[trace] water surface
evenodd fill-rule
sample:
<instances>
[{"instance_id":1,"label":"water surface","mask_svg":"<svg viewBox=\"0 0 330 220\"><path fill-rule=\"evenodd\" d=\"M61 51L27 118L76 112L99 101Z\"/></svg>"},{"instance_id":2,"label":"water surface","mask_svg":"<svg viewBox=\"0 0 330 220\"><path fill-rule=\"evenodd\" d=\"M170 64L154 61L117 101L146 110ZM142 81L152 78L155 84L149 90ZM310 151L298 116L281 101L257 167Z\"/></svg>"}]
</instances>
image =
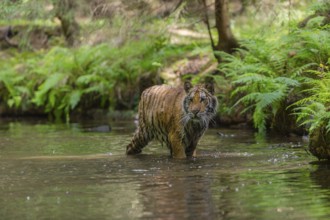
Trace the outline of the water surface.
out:
<instances>
[{"instance_id":1,"label":"water surface","mask_svg":"<svg viewBox=\"0 0 330 220\"><path fill-rule=\"evenodd\" d=\"M254 132L247 130L210 129L203 138L198 147L198 159L172 160L167 149L157 142L153 142L146 147L141 155L125 157L125 147L128 143L135 128L134 122L95 122L64 124L56 124L32 121L0 121L0 219L330 219L330 172L329 165L325 163L314 163L315 159L305 151L306 146L301 137L288 137L275 136L264 139L256 138Z\"/></svg>"}]
</instances>

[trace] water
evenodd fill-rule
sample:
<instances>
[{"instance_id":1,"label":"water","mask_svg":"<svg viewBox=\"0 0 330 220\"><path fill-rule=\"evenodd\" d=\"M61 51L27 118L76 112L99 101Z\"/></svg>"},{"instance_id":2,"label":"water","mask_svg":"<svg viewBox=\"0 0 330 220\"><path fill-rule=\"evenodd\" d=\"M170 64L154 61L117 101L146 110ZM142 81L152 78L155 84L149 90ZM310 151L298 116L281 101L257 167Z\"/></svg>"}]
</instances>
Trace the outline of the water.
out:
<instances>
[{"instance_id":1,"label":"water","mask_svg":"<svg viewBox=\"0 0 330 220\"><path fill-rule=\"evenodd\" d=\"M300 137L269 137L265 139L256 138L252 131L244 130L210 129L198 145L198 159L178 160L169 158L167 149L155 141L146 147L142 155L126 157L124 153L135 127L133 122L111 123L111 128L104 122L73 123L68 125L32 121L0 121L0 219L330 219L330 166L326 163L315 163L315 158L307 154L305 150L306 145Z\"/></svg>"}]
</instances>

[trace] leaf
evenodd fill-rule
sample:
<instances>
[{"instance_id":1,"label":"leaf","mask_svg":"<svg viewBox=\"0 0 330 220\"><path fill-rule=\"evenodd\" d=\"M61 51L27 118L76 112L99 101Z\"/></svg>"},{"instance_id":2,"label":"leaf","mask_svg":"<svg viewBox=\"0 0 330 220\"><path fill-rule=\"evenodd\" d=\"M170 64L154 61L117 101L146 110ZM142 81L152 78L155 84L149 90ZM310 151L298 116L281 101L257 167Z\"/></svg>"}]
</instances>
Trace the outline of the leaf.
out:
<instances>
[{"instance_id":1,"label":"leaf","mask_svg":"<svg viewBox=\"0 0 330 220\"><path fill-rule=\"evenodd\" d=\"M49 93L48 98L48 102L51 109L54 109L52 108L56 107L56 96L57 92L54 90L53 90Z\"/></svg>"},{"instance_id":2,"label":"leaf","mask_svg":"<svg viewBox=\"0 0 330 220\"><path fill-rule=\"evenodd\" d=\"M256 108L256 109L253 115L253 119L255 127L258 128L258 132L261 133L265 133L266 131L266 116L264 112L260 108Z\"/></svg>"},{"instance_id":3,"label":"leaf","mask_svg":"<svg viewBox=\"0 0 330 220\"><path fill-rule=\"evenodd\" d=\"M244 84L255 83L260 82L260 83L264 82L268 80L267 77L264 76L260 74L252 73L247 73L243 75L237 78L239 79L236 80L232 82L235 84Z\"/></svg>"},{"instance_id":4,"label":"leaf","mask_svg":"<svg viewBox=\"0 0 330 220\"><path fill-rule=\"evenodd\" d=\"M152 62L152 66L158 67L162 67L162 64L158 62Z\"/></svg>"},{"instance_id":5,"label":"leaf","mask_svg":"<svg viewBox=\"0 0 330 220\"><path fill-rule=\"evenodd\" d=\"M66 75L62 73L53 73L47 78L41 86L39 86L39 91L40 93L44 93L48 92L48 91L56 86L63 80Z\"/></svg>"},{"instance_id":6,"label":"leaf","mask_svg":"<svg viewBox=\"0 0 330 220\"><path fill-rule=\"evenodd\" d=\"M22 97L20 96L14 96L13 98L15 103L15 107L18 108L20 105L22 101Z\"/></svg>"},{"instance_id":7,"label":"leaf","mask_svg":"<svg viewBox=\"0 0 330 220\"><path fill-rule=\"evenodd\" d=\"M14 99L8 99L7 103L10 108L12 108L13 107L15 103Z\"/></svg>"},{"instance_id":8,"label":"leaf","mask_svg":"<svg viewBox=\"0 0 330 220\"><path fill-rule=\"evenodd\" d=\"M59 86L60 82L66 77L66 75L61 73L54 73L49 77L39 86L38 91L36 91L32 101L34 103L38 106L44 105L47 99L49 101L51 108L55 106L56 102L56 92L55 87ZM51 91L48 96L47 93L50 91Z\"/></svg>"},{"instance_id":9,"label":"leaf","mask_svg":"<svg viewBox=\"0 0 330 220\"><path fill-rule=\"evenodd\" d=\"M69 99L69 104L71 109L74 109L76 107L80 100L82 93L82 91L80 90L76 90L72 92L71 93Z\"/></svg>"},{"instance_id":10,"label":"leaf","mask_svg":"<svg viewBox=\"0 0 330 220\"><path fill-rule=\"evenodd\" d=\"M97 78L96 77L96 76L91 74L89 75L82 75L77 78L76 82L79 86L79 84L81 85L88 84Z\"/></svg>"},{"instance_id":11,"label":"leaf","mask_svg":"<svg viewBox=\"0 0 330 220\"><path fill-rule=\"evenodd\" d=\"M291 78L285 77L278 77L274 79L274 82L284 84L291 87L296 87L300 86L300 85L299 81Z\"/></svg>"},{"instance_id":12,"label":"leaf","mask_svg":"<svg viewBox=\"0 0 330 220\"><path fill-rule=\"evenodd\" d=\"M285 99L285 94L280 90L278 90L273 92L267 93L263 93L259 98L259 102L258 100L257 106L262 109L263 109L269 106L269 105L273 105L275 103L281 101L284 97Z\"/></svg>"}]
</instances>

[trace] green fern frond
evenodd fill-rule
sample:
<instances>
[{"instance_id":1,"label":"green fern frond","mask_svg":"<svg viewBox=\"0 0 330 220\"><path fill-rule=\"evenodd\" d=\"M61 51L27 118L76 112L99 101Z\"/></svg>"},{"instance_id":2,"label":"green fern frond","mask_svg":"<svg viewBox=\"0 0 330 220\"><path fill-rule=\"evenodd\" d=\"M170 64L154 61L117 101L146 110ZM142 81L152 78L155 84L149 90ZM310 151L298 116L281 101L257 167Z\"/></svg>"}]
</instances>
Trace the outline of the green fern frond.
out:
<instances>
[{"instance_id":1,"label":"green fern frond","mask_svg":"<svg viewBox=\"0 0 330 220\"><path fill-rule=\"evenodd\" d=\"M264 134L266 131L266 120L267 116L262 109L258 108L256 108L253 114L253 118L254 126L257 128L259 133Z\"/></svg>"},{"instance_id":2,"label":"green fern frond","mask_svg":"<svg viewBox=\"0 0 330 220\"><path fill-rule=\"evenodd\" d=\"M255 103L259 101L260 99L261 94L257 92L255 93L251 93L244 96L240 99L238 100L234 106L235 106L241 103L246 104Z\"/></svg>"},{"instance_id":3,"label":"green fern frond","mask_svg":"<svg viewBox=\"0 0 330 220\"><path fill-rule=\"evenodd\" d=\"M281 84L283 84L289 87L296 87L300 86L300 82L297 80L291 78L285 77L276 77L274 80L274 82Z\"/></svg>"},{"instance_id":4,"label":"green fern frond","mask_svg":"<svg viewBox=\"0 0 330 220\"><path fill-rule=\"evenodd\" d=\"M330 120L328 120L328 124L327 122L325 129L326 127L326 131L327 133L330 132Z\"/></svg>"},{"instance_id":5,"label":"green fern frond","mask_svg":"<svg viewBox=\"0 0 330 220\"><path fill-rule=\"evenodd\" d=\"M262 96L259 97L259 100L257 104L257 107L261 108L259 109L264 109L269 106L281 101L285 98L285 93L282 92L284 91L279 90L268 93L263 93Z\"/></svg>"},{"instance_id":6,"label":"green fern frond","mask_svg":"<svg viewBox=\"0 0 330 220\"><path fill-rule=\"evenodd\" d=\"M247 73L241 76L237 79L232 82L235 84L245 84L258 83L262 83L268 81L268 78L263 75L255 73Z\"/></svg>"},{"instance_id":7,"label":"green fern frond","mask_svg":"<svg viewBox=\"0 0 330 220\"><path fill-rule=\"evenodd\" d=\"M295 77L301 76L303 72L313 67L317 66L317 64L315 63L307 63L307 64L300 66L299 66L295 68L291 71L290 76Z\"/></svg>"}]
</instances>

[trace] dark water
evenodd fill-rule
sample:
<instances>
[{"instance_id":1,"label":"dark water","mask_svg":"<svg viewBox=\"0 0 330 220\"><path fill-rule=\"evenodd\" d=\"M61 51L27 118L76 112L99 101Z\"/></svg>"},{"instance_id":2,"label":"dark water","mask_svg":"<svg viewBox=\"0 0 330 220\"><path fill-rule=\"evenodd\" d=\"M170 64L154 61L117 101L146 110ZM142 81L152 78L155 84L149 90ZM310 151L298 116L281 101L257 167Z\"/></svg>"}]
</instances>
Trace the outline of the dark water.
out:
<instances>
[{"instance_id":1,"label":"dark water","mask_svg":"<svg viewBox=\"0 0 330 220\"><path fill-rule=\"evenodd\" d=\"M199 143L198 159L182 160L169 159L167 149L156 142L151 143L144 151L142 155L126 157L124 151L134 129L134 123L111 123L111 128L104 122L66 124L51 124L43 122L16 122L0 121L0 219L330 219L330 165L310 163L316 160L305 152L305 144L301 138L269 137L265 139L256 138L252 131L242 130L210 129Z\"/></svg>"}]
</instances>

